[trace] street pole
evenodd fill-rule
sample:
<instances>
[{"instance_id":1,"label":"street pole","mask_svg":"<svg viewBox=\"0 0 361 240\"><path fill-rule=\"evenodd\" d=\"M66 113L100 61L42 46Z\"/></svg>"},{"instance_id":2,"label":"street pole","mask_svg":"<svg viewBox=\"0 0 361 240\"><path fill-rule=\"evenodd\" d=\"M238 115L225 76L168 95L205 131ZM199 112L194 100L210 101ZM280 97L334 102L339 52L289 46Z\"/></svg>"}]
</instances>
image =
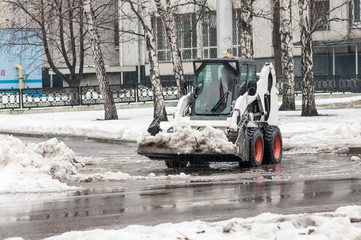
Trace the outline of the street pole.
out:
<instances>
[{"instance_id":1,"label":"street pole","mask_svg":"<svg viewBox=\"0 0 361 240\"><path fill-rule=\"evenodd\" d=\"M19 82L19 94L20 92L19 99L20 109L24 108L23 107L23 89L24 85L23 78L24 80L23 73L23 69L21 65L17 64L16 63L15 67L19 72L18 78Z\"/></svg>"},{"instance_id":2,"label":"street pole","mask_svg":"<svg viewBox=\"0 0 361 240\"><path fill-rule=\"evenodd\" d=\"M233 30L232 7L232 0L217 0L217 53L217 57L220 58L223 56L223 52L226 51L232 55L233 43Z\"/></svg>"},{"instance_id":3,"label":"street pole","mask_svg":"<svg viewBox=\"0 0 361 240\"><path fill-rule=\"evenodd\" d=\"M122 33L123 29L123 17L121 8L122 4L121 0L118 0L118 10L117 8L118 14L119 19L118 17L119 35L119 47L118 45L119 53L119 63L120 67L123 67L124 65L124 52L123 37ZM121 70L120 77L120 84L124 84L124 75L123 70Z\"/></svg>"},{"instance_id":4,"label":"street pole","mask_svg":"<svg viewBox=\"0 0 361 240\"><path fill-rule=\"evenodd\" d=\"M139 85L141 82L141 41L140 37L141 29L141 24L139 20L138 21L138 26L137 24L138 30L137 28L138 34L138 70L137 81ZM140 6L141 8L140 3L141 5L140 0L138 0L138 5L137 9L139 13Z\"/></svg>"}]
</instances>

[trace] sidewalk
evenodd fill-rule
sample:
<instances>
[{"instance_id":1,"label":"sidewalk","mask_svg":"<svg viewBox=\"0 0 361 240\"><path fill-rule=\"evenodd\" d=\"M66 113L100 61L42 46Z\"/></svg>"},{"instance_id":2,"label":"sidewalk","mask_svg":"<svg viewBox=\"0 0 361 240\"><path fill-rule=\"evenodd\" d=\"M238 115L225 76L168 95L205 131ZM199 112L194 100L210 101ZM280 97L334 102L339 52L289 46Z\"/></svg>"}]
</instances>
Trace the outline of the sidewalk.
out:
<instances>
[{"instance_id":1,"label":"sidewalk","mask_svg":"<svg viewBox=\"0 0 361 240\"><path fill-rule=\"evenodd\" d=\"M28 114L4 115L0 115L0 133L12 134L15 135L57 137L77 137L88 138L98 140L119 142L124 141L130 141L135 142L138 135L147 129L153 118L153 108L136 108L132 109L118 109L119 120L104 121L104 110L59 112ZM167 107L168 113L171 114L174 107Z\"/></svg>"}]
</instances>

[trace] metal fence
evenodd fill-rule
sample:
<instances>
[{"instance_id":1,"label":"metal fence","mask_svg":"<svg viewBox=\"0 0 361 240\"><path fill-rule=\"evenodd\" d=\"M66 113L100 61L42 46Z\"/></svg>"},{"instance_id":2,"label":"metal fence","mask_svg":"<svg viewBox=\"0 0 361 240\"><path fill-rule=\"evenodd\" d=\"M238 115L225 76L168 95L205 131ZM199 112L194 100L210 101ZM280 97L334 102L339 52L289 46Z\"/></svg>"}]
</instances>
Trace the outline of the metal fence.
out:
<instances>
[{"instance_id":1,"label":"metal fence","mask_svg":"<svg viewBox=\"0 0 361 240\"><path fill-rule=\"evenodd\" d=\"M21 104L20 103L20 91L18 90L0 90L0 109L11 109L20 108Z\"/></svg>"},{"instance_id":2,"label":"metal fence","mask_svg":"<svg viewBox=\"0 0 361 240\"><path fill-rule=\"evenodd\" d=\"M361 93L361 78L354 76L339 76L314 76L315 92L348 92ZM302 92L302 77L297 76L295 79L295 92ZM277 78L277 86L281 94L283 89L282 78Z\"/></svg>"},{"instance_id":3,"label":"metal fence","mask_svg":"<svg viewBox=\"0 0 361 240\"><path fill-rule=\"evenodd\" d=\"M82 86L80 87L48 88L24 89L20 92L20 89L6 90L0 90L0 109L32 108L68 106L89 105L103 104L103 98L100 92L99 86ZM110 89L112 93L115 103L122 103L145 102L153 101L153 96L151 84L144 83L142 84L114 85L110 85ZM165 100L178 100L178 92L175 83L171 82L165 82L163 85L163 95Z\"/></svg>"},{"instance_id":4,"label":"metal fence","mask_svg":"<svg viewBox=\"0 0 361 240\"><path fill-rule=\"evenodd\" d=\"M47 107L68 106L88 105L103 104L103 99L98 86L83 86L79 87L50 88L24 89L21 91L17 89L9 90L0 90L0 109L33 108ZM315 92L357 92L361 93L361 79L354 76L314 76ZM141 84L115 85L110 85L110 89L112 93L115 103L123 103L146 102L153 101L152 87L150 83L143 83ZM175 82L163 82L163 95L165 100L178 100L178 91ZM301 77L295 77L295 92L301 92L302 88L302 81ZM190 91L194 82L188 81L182 84L182 88L186 91ZM282 94L282 78L277 78L277 86Z\"/></svg>"}]
</instances>

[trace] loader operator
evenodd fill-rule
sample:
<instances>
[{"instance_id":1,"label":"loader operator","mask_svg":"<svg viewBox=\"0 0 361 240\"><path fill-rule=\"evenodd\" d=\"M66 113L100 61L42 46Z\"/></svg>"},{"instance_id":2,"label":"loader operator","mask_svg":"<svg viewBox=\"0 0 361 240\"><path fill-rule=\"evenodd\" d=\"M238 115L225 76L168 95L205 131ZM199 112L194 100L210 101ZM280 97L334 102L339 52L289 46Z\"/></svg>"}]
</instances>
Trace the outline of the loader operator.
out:
<instances>
[{"instance_id":1,"label":"loader operator","mask_svg":"<svg viewBox=\"0 0 361 240\"><path fill-rule=\"evenodd\" d=\"M227 107L227 103L229 99L232 99L232 95L234 80L234 74L229 70L225 67L222 70L222 75L219 81L214 81L211 85L208 92L207 96L205 100L205 104L212 107L211 112L214 113L220 113L224 111Z\"/></svg>"}]
</instances>

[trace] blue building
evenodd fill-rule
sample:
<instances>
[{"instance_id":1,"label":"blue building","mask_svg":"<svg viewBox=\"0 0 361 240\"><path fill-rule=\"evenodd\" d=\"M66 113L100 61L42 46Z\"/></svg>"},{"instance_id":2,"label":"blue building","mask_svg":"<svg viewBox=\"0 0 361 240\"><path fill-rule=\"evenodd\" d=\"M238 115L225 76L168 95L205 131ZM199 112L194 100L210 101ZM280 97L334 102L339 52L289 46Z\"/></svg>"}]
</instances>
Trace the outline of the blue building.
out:
<instances>
[{"instance_id":1,"label":"blue building","mask_svg":"<svg viewBox=\"0 0 361 240\"><path fill-rule=\"evenodd\" d=\"M27 31L16 29L4 29L0 31L1 38L0 43L0 90L11 89L19 89L18 70L14 68L17 63L23 67L24 84L24 88L42 88L42 53L41 40L38 36L36 30L25 30Z\"/></svg>"}]
</instances>

